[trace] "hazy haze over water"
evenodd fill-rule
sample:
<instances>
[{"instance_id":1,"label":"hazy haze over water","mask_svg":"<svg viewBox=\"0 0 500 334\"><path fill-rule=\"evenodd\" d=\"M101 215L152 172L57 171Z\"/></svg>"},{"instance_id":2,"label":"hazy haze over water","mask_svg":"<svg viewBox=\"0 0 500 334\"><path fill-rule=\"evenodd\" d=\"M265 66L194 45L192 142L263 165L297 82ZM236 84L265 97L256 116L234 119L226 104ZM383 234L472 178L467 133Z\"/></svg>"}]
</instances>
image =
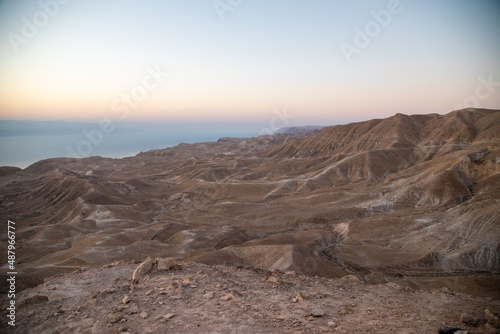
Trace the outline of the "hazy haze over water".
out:
<instances>
[{"instance_id":1,"label":"hazy haze over water","mask_svg":"<svg viewBox=\"0 0 500 334\"><path fill-rule=\"evenodd\" d=\"M119 158L134 155L142 151L174 146L182 142L189 143L208 141L215 141L222 137L247 137L257 136L263 127L256 124L239 125L231 124L194 124L166 123L124 123L112 124L116 127L110 134L103 134L101 141L98 136L93 139L101 144L96 145L88 145L90 141L83 133L90 133L95 135L100 126L95 123L59 122L4 121L0 121L0 166L12 166L24 168L37 161L48 158L65 157L71 156L67 147L68 146L78 153L79 142L86 141L87 147L91 147L91 152L81 157L98 155L113 158Z\"/></svg>"}]
</instances>

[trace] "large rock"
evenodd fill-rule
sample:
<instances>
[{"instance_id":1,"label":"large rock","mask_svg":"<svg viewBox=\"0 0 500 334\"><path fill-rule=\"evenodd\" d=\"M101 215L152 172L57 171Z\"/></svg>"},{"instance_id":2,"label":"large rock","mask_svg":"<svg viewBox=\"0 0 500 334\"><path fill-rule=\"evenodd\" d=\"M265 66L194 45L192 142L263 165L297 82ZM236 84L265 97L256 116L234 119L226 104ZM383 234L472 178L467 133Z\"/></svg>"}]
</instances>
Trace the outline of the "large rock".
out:
<instances>
[{"instance_id":1,"label":"large rock","mask_svg":"<svg viewBox=\"0 0 500 334\"><path fill-rule=\"evenodd\" d=\"M499 329L500 327L500 317L496 314L495 314L488 309L485 309L485 316L488 324L489 324L495 328Z\"/></svg>"},{"instance_id":2,"label":"large rock","mask_svg":"<svg viewBox=\"0 0 500 334\"><path fill-rule=\"evenodd\" d=\"M132 279L135 280L148 273L153 269L154 261L149 257L137 267L133 273Z\"/></svg>"},{"instance_id":3,"label":"large rock","mask_svg":"<svg viewBox=\"0 0 500 334\"><path fill-rule=\"evenodd\" d=\"M180 264L176 263L174 258L160 258L156 259L156 269L159 271L178 270L182 270L182 266Z\"/></svg>"},{"instance_id":4,"label":"large rock","mask_svg":"<svg viewBox=\"0 0 500 334\"><path fill-rule=\"evenodd\" d=\"M439 329L438 333L441 334L453 334L462 332L462 329L454 327L450 327L446 326Z\"/></svg>"},{"instance_id":5,"label":"large rock","mask_svg":"<svg viewBox=\"0 0 500 334\"><path fill-rule=\"evenodd\" d=\"M311 315L314 317L321 317L325 315L325 311L322 308L318 307L314 307L312 311L311 310Z\"/></svg>"}]
</instances>

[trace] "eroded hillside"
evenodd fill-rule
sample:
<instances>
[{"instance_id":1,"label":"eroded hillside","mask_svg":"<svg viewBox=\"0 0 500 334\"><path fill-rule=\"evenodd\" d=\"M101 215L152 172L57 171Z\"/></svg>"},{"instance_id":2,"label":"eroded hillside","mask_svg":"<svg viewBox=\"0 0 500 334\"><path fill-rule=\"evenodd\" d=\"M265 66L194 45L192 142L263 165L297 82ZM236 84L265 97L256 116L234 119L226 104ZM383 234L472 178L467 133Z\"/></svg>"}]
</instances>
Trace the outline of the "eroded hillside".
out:
<instances>
[{"instance_id":1,"label":"eroded hillside","mask_svg":"<svg viewBox=\"0 0 500 334\"><path fill-rule=\"evenodd\" d=\"M500 110L465 109L444 115L396 115L389 118L335 126L304 134L284 134L244 139L224 138L215 143L183 144L176 147L146 152L131 158L117 159L100 158L43 160L23 170L5 168L0 172L2 189L0 213L3 220L16 221L20 279L23 287L38 285L48 276L81 268L106 264L118 260L141 260L149 256L173 258L211 264L246 265L314 276L335 277L353 274L368 282L398 281L409 286L444 284L456 289L498 296L494 288L483 290L480 281L497 282L500 269ZM456 284L452 277L464 277L465 284ZM6 231L1 231L2 247L6 245Z\"/></svg>"}]
</instances>

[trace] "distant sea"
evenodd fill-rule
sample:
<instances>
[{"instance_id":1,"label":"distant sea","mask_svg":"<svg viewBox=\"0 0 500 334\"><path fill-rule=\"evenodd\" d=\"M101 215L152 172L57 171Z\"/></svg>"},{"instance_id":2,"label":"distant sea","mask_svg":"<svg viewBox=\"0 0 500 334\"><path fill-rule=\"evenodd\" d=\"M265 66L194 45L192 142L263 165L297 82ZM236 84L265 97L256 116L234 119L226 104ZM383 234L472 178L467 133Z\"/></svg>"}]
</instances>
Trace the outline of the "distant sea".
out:
<instances>
[{"instance_id":1,"label":"distant sea","mask_svg":"<svg viewBox=\"0 0 500 334\"><path fill-rule=\"evenodd\" d=\"M101 132L98 124L90 123L66 122L5 121L0 121L0 166L12 166L24 168L40 160L52 158L77 156L98 156L114 158L119 158L136 155L142 151L171 147L181 143L189 143L215 141L222 137L256 137L263 125L255 124L246 124L174 123L124 123L114 124L113 131L106 134Z\"/></svg>"}]
</instances>

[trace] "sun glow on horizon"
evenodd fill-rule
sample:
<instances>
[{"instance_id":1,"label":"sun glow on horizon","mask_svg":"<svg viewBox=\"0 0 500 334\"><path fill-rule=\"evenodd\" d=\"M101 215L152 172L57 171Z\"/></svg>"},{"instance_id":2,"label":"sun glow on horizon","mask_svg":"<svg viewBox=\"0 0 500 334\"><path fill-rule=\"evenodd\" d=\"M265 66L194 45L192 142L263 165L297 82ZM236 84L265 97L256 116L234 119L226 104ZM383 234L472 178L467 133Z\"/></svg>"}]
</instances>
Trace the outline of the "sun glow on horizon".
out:
<instances>
[{"instance_id":1,"label":"sun glow on horizon","mask_svg":"<svg viewBox=\"0 0 500 334\"><path fill-rule=\"evenodd\" d=\"M30 30L24 26L43 10L38 1L0 1L0 36L9 37L0 39L0 119L76 120L97 121L105 117L114 118L123 116L117 109L129 108L126 121L185 120L246 120L269 119L274 108L286 108L298 118L307 123L366 119L402 113L445 113L457 106L496 108L500 106L499 84L500 80L499 3L491 0L476 2L446 0L438 3L428 0L413 2L401 0L391 16L383 18L391 9L391 1L332 2L324 0L314 2L298 1L292 5L283 0L270 3L263 1L246 2L221 16L207 1L187 1L173 0L160 3L154 1L108 2L91 1L60 3L28 39L22 34ZM480 84L489 78L494 91L487 98L471 99ZM170 74L159 81L149 77L149 67ZM27 40L14 51L10 34L16 34ZM341 46L348 44L359 48L347 57Z\"/></svg>"}]
</instances>

